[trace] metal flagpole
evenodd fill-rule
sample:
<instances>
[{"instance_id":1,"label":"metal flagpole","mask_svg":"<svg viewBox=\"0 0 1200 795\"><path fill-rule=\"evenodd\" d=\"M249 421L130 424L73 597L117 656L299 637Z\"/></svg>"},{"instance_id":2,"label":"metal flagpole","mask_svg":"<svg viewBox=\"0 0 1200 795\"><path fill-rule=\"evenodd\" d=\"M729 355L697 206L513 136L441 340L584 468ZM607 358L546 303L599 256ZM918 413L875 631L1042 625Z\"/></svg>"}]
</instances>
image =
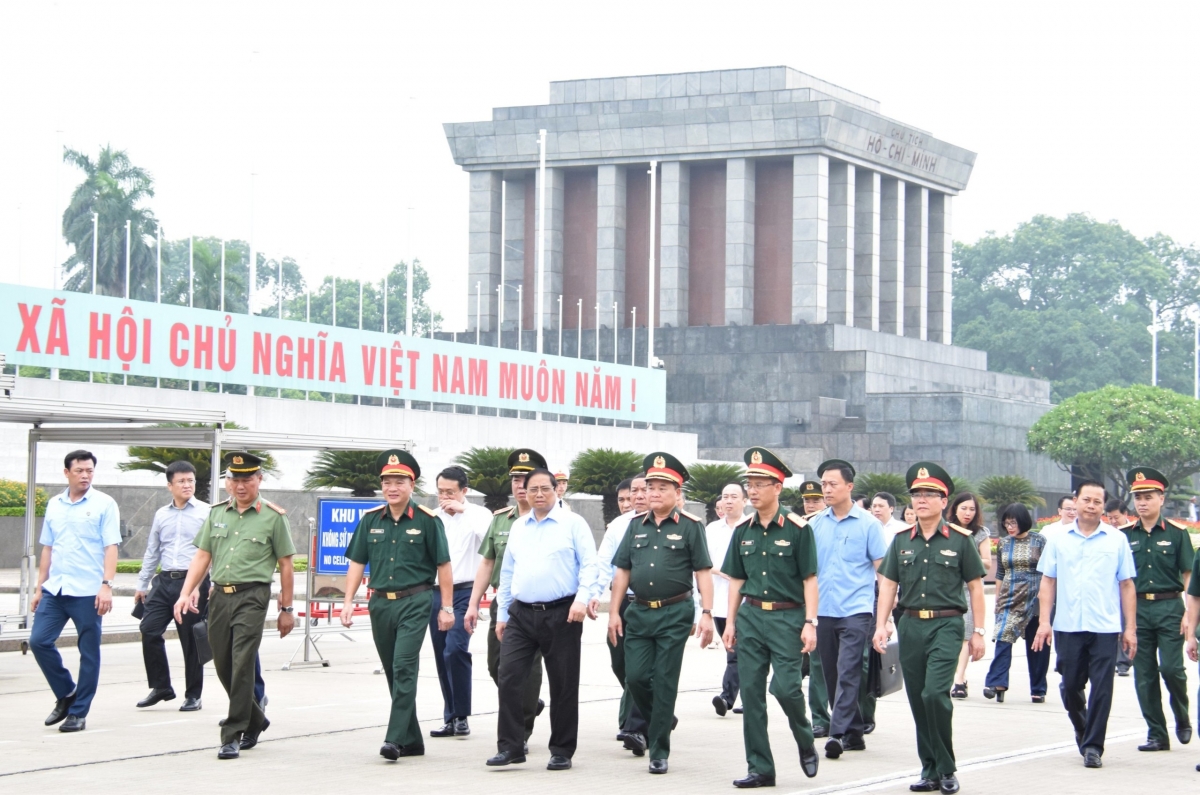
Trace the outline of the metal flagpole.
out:
<instances>
[{"instance_id":1,"label":"metal flagpole","mask_svg":"<svg viewBox=\"0 0 1200 795\"><path fill-rule=\"evenodd\" d=\"M158 224L156 230L156 303L161 303L161 224ZM156 376L156 388L160 387L160 378Z\"/></svg>"},{"instance_id":2,"label":"metal flagpole","mask_svg":"<svg viewBox=\"0 0 1200 795\"><path fill-rule=\"evenodd\" d=\"M503 314L504 297L503 288L506 286L502 280L496 290L498 298L497 309L498 316L497 327L497 347L502 348Z\"/></svg>"},{"instance_id":3,"label":"metal flagpole","mask_svg":"<svg viewBox=\"0 0 1200 795\"><path fill-rule=\"evenodd\" d=\"M647 311L648 331L648 348L647 363L648 367L654 367L655 363L654 351L655 297L655 247L656 229L655 225L656 215L655 209L656 195L656 175L657 161L651 159L649 173L650 178L649 219L649 253L648 276L648 307Z\"/></svg>"},{"instance_id":4,"label":"metal flagpole","mask_svg":"<svg viewBox=\"0 0 1200 795\"><path fill-rule=\"evenodd\" d=\"M388 333L388 274L385 273L383 284L383 333Z\"/></svg>"},{"instance_id":5,"label":"metal flagpole","mask_svg":"<svg viewBox=\"0 0 1200 795\"><path fill-rule=\"evenodd\" d=\"M596 318L594 340L595 338L595 361L600 361L600 306L598 302L595 305L595 310Z\"/></svg>"},{"instance_id":6,"label":"metal flagpole","mask_svg":"<svg viewBox=\"0 0 1200 795\"><path fill-rule=\"evenodd\" d=\"M559 324L558 345L556 352L558 356L562 354L563 322L563 297L561 293L558 297L558 320Z\"/></svg>"},{"instance_id":7,"label":"metal flagpole","mask_svg":"<svg viewBox=\"0 0 1200 795\"><path fill-rule=\"evenodd\" d=\"M188 306L193 308L194 302L194 236L189 236L189 265L188 274L189 278L188 293Z\"/></svg>"},{"instance_id":8,"label":"metal flagpole","mask_svg":"<svg viewBox=\"0 0 1200 795\"><path fill-rule=\"evenodd\" d=\"M582 359L582 300L581 298L577 300L578 317L577 324L578 335L577 338L577 358Z\"/></svg>"},{"instance_id":9,"label":"metal flagpole","mask_svg":"<svg viewBox=\"0 0 1200 795\"><path fill-rule=\"evenodd\" d=\"M131 270L130 265L131 235L131 220L127 219L126 224L125 259L124 297L127 301L130 297L130 274Z\"/></svg>"},{"instance_id":10,"label":"metal flagpole","mask_svg":"<svg viewBox=\"0 0 1200 795\"><path fill-rule=\"evenodd\" d=\"M1157 338L1158 334L1158 304L1156 300L1151 300L1150 306L1152 317L1151 324L1149 328L1152 338L1152 357L1151 362L1152 366L1151 381L1153 386L1157 386L1158 364Z\"/></svg>"},{"instance_id":11,"label":"metal flagpole","mask_svg":"<svg viewBox=\"0 0 1200 795\"><path fill-rule=\"evenodd\" d=\"M336 318L336 275L332 277L331 314L332 326L337 327Z\"/></svg>"},{"instance_id":12,"label":"metal flagpole","mask_svg":"<svg viewBox=\"0 0 1200 795\"><path fill-rule=\"evenodd\" d=\"M523 343L522 339L523 331L523 284L517 284L518 300L518 334L517 336L518 350L523 350Z\"/></svg>"},{"instance_id":13,"label":"metal flagpole","mask_svg":"<svg viewBox=\"0 0 1200 795\"><path fill-rule=\"evenodd\" d=\"M221 240L220 272L220 289L219 308L221 312L225 312L225 241Z\"/></svg>"},{"instance_id":14,"label":"metal flagpole","mask_svg":"<svg viewBox=\"0 0 1200 795\"><path fill-rule=\"evenodd\" d=\"M536 333L536 352L541 354L543 350L543 309L545 293L545 205L546 175L545 156L546 130L542 128L539 132L538 212L537 247L537 282L535 288Z\"/></svg>"},{"instance_id":15,"label":"metal flagpole","mask_svg":"<svg viewBox=\"0 0 1200 795\"><path fill-rule=\"evenodd\" d=\"M476 327L475 344L480 345L481 321L481 281L476 281Z\"/></svg>"},{"instance_id":16,"label":"metal flagpole","mask_svg":"<svg viewBox=\"0 0 1200 795\"><path fill-rule=\"evenodd\" d=\"M363 324L363 284L360 278L358 281L359 291L358 323L359 330L362 330Z\"/></svg>"},{"instance_id":17,"label":"metal flagpole","mask_svg":"<svg viewBox=\"0 0 1200 795\"><path fill-rule=\"evenodd\" d=\"M306 303L305 323L311 323L311 292L307 287L305 291ZM305 390L305 400L309 401L309 390Z\"/></svg>"},{"instance_id":18,"label":"metal flagpole","mask_svg":"<svg viewBox=\"0 0 1200 795\"><path fill-rule=\"evenodd\" d=\"M97 291L98 246L98 213L93 212L93 249L91 283L91 291L94 296Z\"/></svg>"},{"instance_id":19,"label":"metal flagpole","mask_svg":"<svg viewBox=\"0 0 1200 795\"><path fill-rule=\"evenodd\" d=\"M636 307L633 307L631 311L632 318L631 323L631 360L630 365L635 367L636 363Z\"/></svg>"},{"instance_id":20,"label":"metal flagpole","mask_svg":"<svg viewBox=\"0 0 1200 795\"><path fill-rule=\"evenodd\" d=\"M255 189L255 175L252 171L251 175L250 204L250 224L249 247L249 260L247 294L247 314L254 315L254 294L256 289L257 275L257 265L254 238L254 211Z\"/></svg>"}]
</instances>

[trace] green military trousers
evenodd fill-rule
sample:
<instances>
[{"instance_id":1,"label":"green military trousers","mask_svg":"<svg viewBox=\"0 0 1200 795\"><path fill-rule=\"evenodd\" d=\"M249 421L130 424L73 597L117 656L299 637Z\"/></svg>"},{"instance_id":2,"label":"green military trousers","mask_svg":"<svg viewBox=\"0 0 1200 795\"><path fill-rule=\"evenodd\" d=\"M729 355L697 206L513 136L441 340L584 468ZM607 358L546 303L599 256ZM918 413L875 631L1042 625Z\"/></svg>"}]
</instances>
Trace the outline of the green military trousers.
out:
<instances>
[{"instance_id":1,"label":"green military trousers","mask_svg":"<svg viewBox=\"0 0 1200 795\"><path fill-rule=\"evenodd\" d=\"M808 694L808 703L812 718L812 724L828 729L831 721L828 696L819 654L815 652L802 655L808 666L809 689Z\"/></svg>"},{"instance_id":2,"label":"green military trousers","mask_svg":"<svg viewBox=\"0 0 1200 795\"><path fill-rule=\"evenodd\" d=\"M432 591L424 591L404 598L390 600L382 593L376 592L369 604L372 634L381 662L391 699L390 715L385 740L406 748L419 748L424 746L424 739L420 729L416 713L415 702L419 668L419 658L432 606Z\"/></svg>"},{"instance_id":3,"label":"green military trousers","mask_svg":"<svg viewBox=\"0 0 1200 795\"><path fill-rule=\"evenodd\" d=\"M1180 632L1184 611L1182 599L1155 601L1138 598L1137 603L1137 650L1134 660L1135 687L1141 711L1149 729L1148 737L1169 745L1168 730L1162 704L1159 675L1165 683L1176 726L1190 726L1187 677L1183 654L1185 638Z\"/></svg>"},{"instance_id":4,"label":"green military trousers","mask_svg":"<svg viewBox=\"0 0 1200 795\"><path fill-rule=\"evenodd\" d=\"M221 729L221 741L223 745L235 741L245 732L260 732L265 723L265 715L254 698L255 664L263 634L270 594L270 585L263 584L244 589L240 586L237 592L228 595L218 584L208 604L208 618L209 640L212 650L214 667L221 683L228 695L229 704L227 718Z\"/></svg>"},{"instance_id":5,"label":"green military trousers","mask_svg":"<svg viewBox=\"0 0 1200 795\"><path fill-rule=\"evenodd\" d=\"M814 741L811 725L806 715L802 685L802 648L801 633L804 626L805 611L801 609L766 611L746 603L739 608L736 619L736 643L743 710L743 734L749 772L769 776L776 773L767 730L768 722L766 701L768 669L773 669L770 691L784 711L799 750L813 748ZM822 678L815 665L809 677L814 683ZM810 655L810 662L816 663L816 653Z\"/></svg>"},{"instance_id":6,"label":"green military trousers","mask_svg":"<svg viewBox=\"0 0 1200 795\"><path fill-rule=\"evenodd\" d=\"M688 599L655 609L634 603L626 610L624 628L624 649L627 692L648 724L648 742L651 759L668 759L670 751L670 739L683 655L693 624L695 609L693 600Z\"/></svg>"},{"instance_id":7,"label":"green military trousers","mask_svg":"<svg viewBox=\"0 0 1200 795\"><path fill-rule=\"evenodd\" d=\"M526 741L531 736L538 711L538 705L542 683L542 654L538 650L534 655L531 671L525 686L522 700ZM487 636L487 660L489 674L498 687L499 663L501 642L495 635L494 622L486 628ZM498 601L494 601L492 611L498 612Z\"/></svg>"},{"instance_id":8,"label":"green military trousers","mask_svg":"<svg viewBox=\"0 0 1200 795\"><path fill-rule=\"evenodd\" d=\"M950 693L963 641L963 618L959 615L930 619L921 619L905 614L899 619L898 630L900 657L905 687L917 733L917 748L922 766L921 777L934 780L957 771L952 739L952 724L953 706Z\"/></svg>"}]
</instances>

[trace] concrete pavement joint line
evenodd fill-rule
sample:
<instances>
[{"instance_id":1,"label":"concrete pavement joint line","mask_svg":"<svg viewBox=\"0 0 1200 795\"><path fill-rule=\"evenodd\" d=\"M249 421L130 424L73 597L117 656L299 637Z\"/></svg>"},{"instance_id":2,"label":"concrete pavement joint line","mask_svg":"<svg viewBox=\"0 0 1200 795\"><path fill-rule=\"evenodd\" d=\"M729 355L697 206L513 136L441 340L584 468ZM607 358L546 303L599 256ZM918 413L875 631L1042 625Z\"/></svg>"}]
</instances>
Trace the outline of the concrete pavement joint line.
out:
<instances>
[{"instance_id":1,"label":"concrete pavement joint line","mask_svg":"<svg viewBox=\"0 0 1200 795\"><path fill-rule=\"evenodd\" d=\"M132 724L129 728L140 728L153 727L193 722L191 719L184 718L186 719L181 719L166 721L148 723L138 724Z\"/></svg>"}]
</instances>

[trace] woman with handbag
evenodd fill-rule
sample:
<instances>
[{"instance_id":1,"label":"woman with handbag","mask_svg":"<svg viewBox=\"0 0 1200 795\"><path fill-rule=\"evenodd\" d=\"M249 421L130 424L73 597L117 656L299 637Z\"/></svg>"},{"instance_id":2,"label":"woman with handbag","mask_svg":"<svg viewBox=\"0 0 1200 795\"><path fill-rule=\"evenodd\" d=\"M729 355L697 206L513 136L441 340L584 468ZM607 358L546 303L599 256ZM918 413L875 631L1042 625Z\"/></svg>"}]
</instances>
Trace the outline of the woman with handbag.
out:
<instances>
[{"instance_id":1,"label":"woman with handbag","mask_svg":"<svg viewBox=\"0 0 1200 795\"><path fill-rule=\"evenodd\" d=\"M1040 533L1031 533L1032 519L1024 505L1014 504L1006 507L1000 514L1000 525L1007 535L1001 539L997 557L997 577L995 607L995 654L986 679L983 695L1002 704L1008 687L1013 644L1025 638L1026 654L1033 703L1044 703L1047 689L1047 675L1050 658L1049 645L1035 653L1030 647L1039 626L1038 599L1041 575L1036 568L1047 541Z\"/></svg>"},{"instance_id":2,"label":"woman with handbag","mask_svg":"<svg viewBox=\"0 0 1200 795\"><path fill-rule=\"evenodd\" d=\"M991 547L990 532L982 523L982 512L979 501L972 493L964 491L954 495L946 512L946 522L957 525L970 533L986 571L991 569ZM967 699L967 686L966 673L969 662L968 643L977 623L982 625L983 621L982 617L976 622L968 600L968 609L964 616L964 640L960 654L951 694L952 698Z\"/></svg>"}]
</instances>

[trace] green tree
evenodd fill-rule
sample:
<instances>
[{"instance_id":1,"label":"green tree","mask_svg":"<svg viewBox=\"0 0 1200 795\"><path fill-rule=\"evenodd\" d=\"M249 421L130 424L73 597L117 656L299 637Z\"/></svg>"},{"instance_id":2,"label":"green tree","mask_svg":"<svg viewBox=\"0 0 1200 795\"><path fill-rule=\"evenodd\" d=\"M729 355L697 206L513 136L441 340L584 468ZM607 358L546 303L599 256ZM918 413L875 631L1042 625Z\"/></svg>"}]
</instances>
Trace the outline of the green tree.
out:
<instances>
[{"instance_id":1,"label":"green tree","mask_svg":"<svg viewBox=\"0 0 1200 795\"><path fill-rule=\"evenodd\" d=\"M642 472L643 455L630 451L619 451L608 448L586 450L577 455L570 465L571 485L573 492L602 496L603 513L605 525L619 515L616 489L621 481Z\"/></svg>"},{"instance_id":2,"label":"green tree","mask_svg":"<svg viewBox=\"0 0 1200 795\"><path fill-rule=\"evenodd\" d=\"M997 514L1009 505L1018 503L1030 508L1046 506L1045 500L1039 495L1035 486L1032 482L1020 475L997 475L983 479L979 485L978 496L994 508ZM1002 532L1004 528L998 528Z\"/></svg>"},{"instance_id":3,"label":"green tree","mask_svg":"<svg viewBox=\"0 0 1200 795\"><path fill-rule=\"evenodd\" d=\"M150 209L141 204L155 195L150 173L133 165L125 150L116 151L106 144L94 159L74 149L64 149L63 162L79 167L85 178L74 190L62 218L62 234L73 250L62 266L65 289L81 292L91 292L93 241L93 213L98 216L96 284L99 294L118 296L125 295L125 268L126 221L130 221L130 297L153 301L155 280L155 251L151 242L157 233L158 223Z\"/></svg>"},{"instance_id":4,"label":"green tree","mask_svg":"<svg viewBox=\"0 0 1200 795\"><path fill-rule=\"evenodd\" d=\"M468 472L468 486L484 495L485 506L492 512L507 506L511 495L511 480L509 476L508 458L512 452L512 448L500 447L474 447L454 458L454 462Z\"/></svg>"},{"instance_id":5,"label":"green tree","mask_svg":"<svg viewBox=\"0 0 1200 795\"><path fill-rule=\"evenodd\" d=\"M901 505L907 504L910 500L904 475L884 472L885 473L858 473L855 479L853 496L856 500L863 497L872 498L877 492L887 492L892 494Z\"/></svg>"},{"instance_id":6,"label":"green tree","mask_svg":"<svg viewBox=\"0 0 1200 795\"><path fill-rule=\"evenodd\" d=\"M1047 455L1065 469L1072 469L1080 475L1106 483L1124 500L1128 491L1124 473L1138 465L1153 466L1163 472L1175 487L1200 470L1200 401L1166 389L1142 385L1127 387L1110 386L1068 398L1041 417L1029 431L1027 440L1030 451Z\"/></svg>"},{"instance_id":7,"label":"green tree","mask_svg":"<svg viewBox=\"0 0 1200 795\"><path fill-rule=\"evenodd\" d=\"M296 320L304 320L309 315L311 322L333 325L333 299L336 278L331 275L314 287L310 297L300 292L285 302L285 317ZM401 261L391 269L387 278L387 331L394 334L403 333L405 324L407 291L407 264ZM413 332L414 336L428 336L431 322L435 331L441 327L442 315L433 311L426 301L426 295L430 287L429 275L418 261L414 261L414 293ZM336 277L337 327L352 328L359 327L360 295L360 281ZM362 328L369 330L383 330L383 280L361 282Z\"/></svg>"},{"instance_id":8,"label":"green tree","mask_svg":"<svg viewBox=\"0 0 1200 795\"><path fill-rule=\"evenodd\" d=\"M711 522L718 518L714 509L724 487L731 483L743 483L745 478L745 468L741 465L729 463L698 463L688 468L689 480L684 484L683 491L688 500L704 503L706 511L706 521Z\"/></svg>"},{"instance_id":9,"label":"green tree","mask_svg":"<svg viewBox=\"0 0 1200 795\"><path fill-rule=\"evenodd\" d=\"M147 471L165 475L167 467L175 461L186 460L195 467L197 483L195 494L197 499L211 503L211 492L210 487L212 471L211 461L212 455L211 450L200 448L174 448L139 446L131 446L126 449L129 460L118 463L117 468L121 471ZM265 474L277 474L279 470L275 458L267 451L253 450L249 452L263 459L262 467ZM201 423L163 423L149 427L168 428L207 428L212 426ZM238 423L228 422L224 427L232 429L243 429Z\"/></svg>"},{"instance_id":10,"label":"green tree","mask_svg":"<svg viewBox=\"0 0 1200 795\"><path fill-rule=\"evenodd\" d=\"M0 515L15 515L24 516L26 504L26 483L12 480L0 479ZM48 495L44 488L35 487L35 515L43 517L48 501Z\"/></svg>"},{"instance_id":11,"label":"green tree","mask_svg":"<svg viewBox=\"0 0 1200 795\"><path fill-rule=\"evenodd\" d=\"M380 481L378 461L379 451L337 450L325 450L317 455L311 468L307 470L303 485L304 489L338 488L351 490L353 497L374 497Z\"/></svg>"}]
</instances>

